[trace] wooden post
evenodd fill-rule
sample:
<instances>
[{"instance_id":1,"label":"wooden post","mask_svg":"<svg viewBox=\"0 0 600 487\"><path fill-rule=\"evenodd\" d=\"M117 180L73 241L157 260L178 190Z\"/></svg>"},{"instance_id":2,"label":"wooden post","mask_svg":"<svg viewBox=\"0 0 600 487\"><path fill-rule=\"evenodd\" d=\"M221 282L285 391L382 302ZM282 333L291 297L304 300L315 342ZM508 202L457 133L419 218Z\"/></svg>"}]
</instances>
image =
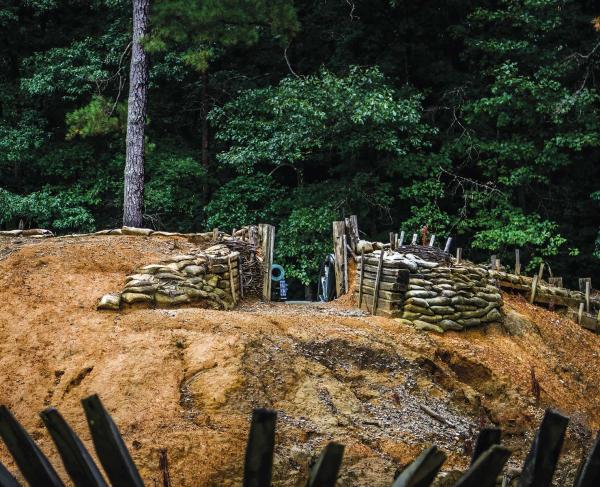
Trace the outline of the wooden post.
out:
<instances>
[{"instance_id":1,"label":"wooden post","mask_svg":"<svg viewBox=\"0 0 600 487\"><path fill-rule=\"evenodd\" d=\"M372 311L372 315L376 315L378 304L380 284L383 267L383 259L384 253L383 248L380 252L375 284Z\"/></svg>"},{"instance_id":2,"label":"wooden post","mask_svg":"<svg viewBox=\"0 0 600 487\"><path fill-rule=\"evenodd\" d=\"M578 323L581 324L584 310L584 303L582 302L579 307L578 314Z\"/></svg>"},{"instance_id":3,"label":"wooden post","mask_svg":"<svg viewBox=\"0 0 600 487\"><path fill-rule=\"evenodd\" d=\"M533 304L535 299L536 292L538 283L538 275L536 275L533 277L532 284L530 300L530 303Z\"/></svg>"},{"instance_id":4,"label":"wooden post","mask_svg":"<svg viewBox=\"0 0 600 487\"><path fill-rule=\"evenodd\" d=\"M416 245L417 243L417 237L418 237L416 233L414 233L412 238L411 245Z\"/></svg>"},{"instance_id":5,"label":"wooden post","mask_svg":"<svg viewBox=\"0 0 600 487\"><path fill-rule=\"evenodd\" d=\"M460 264L462 259L462 248L457 248L456 251L456 264Z\"/></svg>"},{"instance_id":6,"label":"wooden post","mask_svg":"<svg viewBox=\"0 0 600 487\"><path fill-rule=\"evenodd\" d=\"M495 269L498 271L500 271L501 266L501 262L499 258L496 258L495 265Z\"/></svg>"},{"instance_id":7,"label":"wooden post","mask_svg":"<svg viewBox=\"0 0 600 487\"><path fill-rule=\"evenodd\" d=\"M271 302L271 290L273 257L275 236L275 227L267 224L260 224L258 230L260 236L263 256L263 300L267 302Z\"/></svg>"},{"instance_id":8,"label":"wooden post","mask_svg":"<svg viewBox=\"0 0 600 487\"><path fill-rule=\"evenodd\" d=\"M213 230L213 234L212 239L214 241L218 241L219 234L219 230L218 228L214 228Z\"/></svg>"},{"instance_id":9,"label":"wooden post","mask_svg":"<svg viewBox=\"0 0 600 487\"><path fill-rule=\"evenodd\" d=\"M235 283L233 273L233 268L231 260L231 256L229 256L228 259L228 266L230 281L231 293L233 305L237 304L237 298L235 290ZM238 260L238 275L240 272L240 265Z\"/></svg>"},{"instance_id":10,"label":"wooden post","mask_svg":"<svg viewBox=\"0 0 600 487\"><path fill-rule=\"evenodd\" d=\"M343 237L345 233L345 225L344 221L336 221L332 223L333 229L333 244L335 259L335 265L336 295L338 297L342 296L344 283L344 272L343 268L344 264L344 252Z\"/></svg>"},{"instance_id":11,"label":"wooden post","mask_svg":"<svg viewBox=\"0 0 600 487\"><path fill-rule=\"evenodd\" d=\"M429 245L431 248L434 244L435 240L435 234L432 234L430 240Z\"/></svg>"},{"instance_id":12,"label":"wooden post","mask_svg":"<svg viewBox=\"0 0 600 487\"><path fill-rule=\"evenodd\" d=\"M348 271L347 238L346 234L345 233L342 237L343 251L343 261L344 283L344 293L346 293L350 290L348 288L349 286L348 284L349 280Z\"/></svg>"},{"instance_id":13,"label":"wooden post","mask_svg":"<svg viewBox=\"0 0 600 487\"><path fill-rule=\"evenodd\" d=\"M394 251L395 249L395 236L394 232L389 232L390 251Z\"/></svg>"},{"instance_id":14,"label":"wooden post","mask_svg":"<svg viewBox=\"0 0 600 487\"><path fill-rule=\"evenodd\" d=\"M591 277L586 277L588 278L579 278L579 288L582 293L585 293L586 286L586 282L590 281L590 289L591 287Z\"/></svg>"},{"instance_id":15,"label":"wooden post","mask_svg":"<svg viewBox=\"0 0 600 487\"><path fill-rule=\"evenodd\" d=\"M494 255L491 255L490 262L491 260L491 266L493 267L495 266L496 258L496 254L492 254Z\"/></svg>"},{"instance_id":16,"label":"wooden post","mask_svg":"<svg viewBox=\"0 0 600 487\"><path fill-rule=\"evenodd\" d=\"M452 237L448 237L445 245L444 252L449 253L452 241Z\"/></svg>"},{"instance_id":17,"label":"wooden post","mask_svg":"<svg viewBox=\"0 0 600 487\"><path fill-rule=\"evenodd\" d=\"M359 234L358 224L356 215L351 215L350 217L345 219L346 232L349 238L349 245L352 251L356 254L357 250L357 245L360 239Z\"/></svg>"},{"instance_id":18,"label":"wooden post","mask_svg":"<svg viewBox=\"0 0 600 487\"><path fill-rule=\"evenodd\" d=\"M520 253L520 249L515 249L515 271L514 271L516 275L520 275L521 273Z\"/></svg>"},{"instance_id":19,"label":"wooden post","mask_svg":"<svg viewBox=\"0 0 600 487\"><path fill-rule=\"evenodd\" d=\"M591 277L589 281L588 279L585 284L585 298L586 312L590 314L590 304L591 284Z\"/></svg>"},{"instance_id":20,"label":"wooden post","mask_svg":"<svg viewBox=\"0 0 600 487\"><path fill-rule=\"evenodd\" d=\"M403 246L405 237L405 232L403 231L400 232L399 242L398 246L400 247Z\"/></svg>"},{"instance_id":21,"label":"wooden post","mask_svg":"<svg viewBox=\"0 0 600 487\"><path fill-rule=\"evenodd\" d=\"M398 233L394 233L394 250L397 250L399 247L399 240Z\"/></svg>"},{"instance_id":22,"label":"wooden post","mask_svg":"<svg viewBox=\"0 0 600 487\"><path fill-rule=\"evenodd\" d=\"M538 284L541 283L543 276L545 264L542 262L540 265L539 271L538 274Z\"/></svg>"},{"instance_id":23,"label":"wooden post","mask_svg":"<svg viewBox=\"0 0 600 487\"><path fill-rule=\"evenodd\" d=\"M365 264L364 259L364 249L361 249L361 261L360 259L361 265L359 281L359 302L358 306L360 310L361 309L363 296L363 290L364 268Z\"/></svg>"}]
</instances>

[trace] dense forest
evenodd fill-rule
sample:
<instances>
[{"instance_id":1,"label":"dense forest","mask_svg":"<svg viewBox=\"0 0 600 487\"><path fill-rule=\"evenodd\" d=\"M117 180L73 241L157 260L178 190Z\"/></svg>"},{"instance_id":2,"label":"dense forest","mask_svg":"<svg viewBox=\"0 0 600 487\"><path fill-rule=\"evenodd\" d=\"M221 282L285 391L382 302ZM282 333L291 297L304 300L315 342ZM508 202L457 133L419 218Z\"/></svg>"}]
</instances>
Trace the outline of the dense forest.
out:
<instances>
[{"instance_id":1,"label":"dense forest","mask_svg":"<svg viewBox=\"0 0 600 487\"><path fill-rule=\"evenodd\" d=\"M555 274L569 278L598 275L600 268L600 7L595 1L545 0L252 0L163 0L150 3L149 34L141 41L149 61L147 112L145 119L145 177L143 225L159 229L189 231L218 227L226 231L249 223L268 222L277 226L276 260L287 267L289 275L306 284L315 280L320 259L331 249L331 221L355 213L367 237L386 239L389 231L417 232L424 224L442 240L450 234L468 257L487 259L493 252L509 264L514 248L520 248L531 270L544 260ZM43 227L58 233L84 232L122 225L129 71L132 48L132 4L124 0L0 0L0 228Z\"/></svg>"}]
</instances>

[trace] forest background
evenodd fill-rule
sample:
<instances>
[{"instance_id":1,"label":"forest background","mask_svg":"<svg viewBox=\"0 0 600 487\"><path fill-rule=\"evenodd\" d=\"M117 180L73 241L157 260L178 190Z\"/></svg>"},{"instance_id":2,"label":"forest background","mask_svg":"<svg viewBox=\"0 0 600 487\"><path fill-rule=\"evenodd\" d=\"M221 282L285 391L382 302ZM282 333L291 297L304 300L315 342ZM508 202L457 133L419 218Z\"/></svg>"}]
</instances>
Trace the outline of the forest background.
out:
<instances>
[{"instance_id":1,"label":"forest background","mask_svg":"<svg viewBox=\"0 0 600 487\"><path fill-rule=\"evenodd\" d=\"M267 222L277 226L276 259L297 283L314 284L322 257L331 250L331 221L357 213L361 229L369 238L387 240L388 231L418 232L424 224L442 240L451 235L468 257L484 260L494 253L509 265L517 247L532 271L542 260L574 286L576 277L597 276L600 270L600 9L595 1L543 0L438 0L434 1L346 0L166 0L150 4L151 33L144 42L150 61L146 142L144 224L153 228L187 232L218 228L227 231L250 223ZM131 3L123 0L0 0L0 228L43 227L61 234L121 226L129 61L131 46Z\"/></svg>"}]
</instances>

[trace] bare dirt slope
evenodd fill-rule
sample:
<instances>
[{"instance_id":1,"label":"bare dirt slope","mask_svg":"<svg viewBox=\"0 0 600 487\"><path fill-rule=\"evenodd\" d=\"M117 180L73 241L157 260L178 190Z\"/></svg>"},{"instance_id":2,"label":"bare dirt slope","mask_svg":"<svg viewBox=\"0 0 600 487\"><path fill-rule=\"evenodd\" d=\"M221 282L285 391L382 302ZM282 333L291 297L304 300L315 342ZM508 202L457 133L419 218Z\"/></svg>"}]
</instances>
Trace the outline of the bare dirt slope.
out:
<instances>
[{"instance_id":1,"label":"bare dirt slope","mask_svg":"<svg viewBox=\"0 0 600 487\"><path fill-rule=\"evenodd\" d=\"M168 450L173 485L239 485L249 416L253 407L272 407L279 411L274 485L301 485L310 459L329 441L336 440L347 445L340 485L389 486L396 470L412 460L424 447L437 442L449 455L444 471L465 469L473 436L481 426L495 423L506 430L505 443L516 450L510 465L518 468L545 407L554 407L573 417L556 486L572 475L592 431L599 428L600 338L556 314L530 306L520 298L505 295L505 323L467 332L436 335L417 331L387 318L362 316L345 305L268 305L245 302L238 311L226 312L190 308L173 310L134 308L118 314L94 310L99 296L120 289L125 275L141 264L151 263L171 253L182 253L191 245L184 240L109 236L0 243L0 403L7 404L57 466L61 463L37 413L53 404L92 448L79 399L97 392L116 421L148 486L159 480L158 450ZM531 392L532 366L542 392L538 403ZM16 471L2 446L0 460Z\"/></svg>"}]
</instances>

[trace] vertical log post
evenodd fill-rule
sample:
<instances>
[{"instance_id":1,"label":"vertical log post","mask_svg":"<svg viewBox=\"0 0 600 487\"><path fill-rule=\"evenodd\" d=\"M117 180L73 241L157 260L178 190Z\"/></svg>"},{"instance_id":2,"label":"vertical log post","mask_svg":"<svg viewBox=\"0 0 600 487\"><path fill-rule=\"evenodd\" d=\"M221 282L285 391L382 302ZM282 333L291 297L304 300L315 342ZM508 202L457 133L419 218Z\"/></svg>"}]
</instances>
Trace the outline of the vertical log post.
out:
<instances>
[{"instance_id":1,"label":"vertical log post","mask_svg":"<svg viewBox=\"0 0 600 487\"><path fill-rule=\"evenodd\" d=\"M538 283L538 275L536 275L533 277L532 284L530 300L530 303L533 304L535 299L536 292Z\"/></svg>"},{"instance_id":2,"label":"vertical log post","mask_svg":"<svg viewBox=\"0 0 600 487\"><path fill-rule=\"evenodd\" d=\"M462 260L462 248L457 248L456 251L456 264L460 264Z\"/></svg>"},{"instance_id":3,"label":"vertical log post","mask_svg":"<svg viewBox=\"0 0 600 487\"><path fill-rule=\"evenodd\" d=\"M342 235L343 255L343 260L344 282L344 293L347 293L349 290L349 283L348 285L349 280L348 271L347 238L346 234Z\"/></svg>"},{"instance_id":4,"label":"vertical log post","mask_svg":"<svg viewBox=\"0 0 600 487\"><path fill-rule=\"evenodd\" d=\"M411 245L416 245L417 243L417 239L418 237L416 233L414 234L413 234L412 238Z\"/></svg>"},{"instance_id":5,"label":"vertical log post","mask_svg":"<svg viewBox=\"0 0 600 487\"><path fill-rule=\"evenodd\" d=\"M490 261L492 268L495 266L496 258L497 257L496 254L493 254L492 256L491 254Z\"/></svg>"},{"instance_id":6,"label":"vertical log post","mask_svg":"<svg viewBox=\"0 0 600 487\"><path fill-rule=\"evenodd\" d=\"M578 313L578 323L581 324L584 311L584 302L580 303Z\"/></svg>"},{"instance_id":7,"label":"vertical log post","mask_svg":"<svg viewBox=\"0 0 600 487\"><path fill-rule=\"evenodd\" d=\"M361 252L360 264L361 268L360 267L359 288L359 302L358 306L360 310L362 307L363 291L364 269L365 264L364 259L364 249L362 249Z\"/></svg>"},{"instance_id":8,"label":"vertical log post","mask_svg":"<svg viewBox=\"0 0 600 487\"><path fill-rule=\"evenodd\" d=\"M357 246L360 238L359 233L357 217L356 215L352 215L348 218L344 219L346 230L349 240L348 244L355 255L357 252Z\"/></svg>"},{"instance_id":9,"label":"vertical log post","mask_svg":"<svg viewBox=\"0 0 600 487\"><path fill-rule=\"evenodd\" d=\"M521 273L520 253L520 249L515 249L515 269L514 271L516 275L520 275Z\"/></svg>"},{"instance_id":10,"label":"vertical log post","mask_svg":"<svg viewBox=\"0 0 600 487\"><path fill-rule=\"evenodd\" d=\"M394 251L395 249L395 236L394 232L389 232L390 251Z\"/></svg>"},{"instance_id":11,"label":"vertical log post","mask_svg":"<svg viewBox=\"0 0 600 487\"><path fill-rule=\"evenodd\" d=\"M398 246L400 247L403 246L405 237L405 232L403 231L401 231L400 234Z\"/></svg>"},{"instance_id":12,"label":"vertical log post","mask_svg":"<svg viewBox=\"0 0 600 487\"><path fill-rule=\"evenodd\" d=\"M372 315L376 315L378 306L379 293L381 278L383 267L383 259L384 253L383 248L380 252L375 284L374 291L372 311Z\"/></svg>"},{"instance_id":13,"label":"vertical log post","mask_svg":"<svg viewBox=\"0 0 600 487\"><path fill-rule=\"evenodd\" d=\"M212 234L213 232L212 239L214 242L218 241L219 234L219 230L218 228L214 228Z\"/></svg>"},{"instance_id":14,"label":"vertical log post","mask_svg":"<svg viewBox=\"0 0 600 487\"><path fill-rule=\"evenodd\" d=\"M275 227L267 224L260 224L258 230L261 241L261 245L262 249L264 270L263 271L263 300L267 302L271 302L271 283L274 247L275 235Z\"/></svg>"},{"instance_id":15,"label":"vertical log post","mask_svg":"<svg viewBox=\"0 0 600 487\"><path fill-rule=\"evenodd\" d=\"M237 302L237 299L235 287L235 283L233 273L233 268L231 259L231 255L228 258L228 266L230 282L231 292L232 302L234 306ZM238 259L238 274L240 274L240 264Z\"/></svg>"},{"instance_id":16,"label":"vertical log post","mask_svg":"<svg viewBox=\"0 0 600 487\"><path fill-rule=\"evenodd\" d=\"M591 279L586 281L585 286L585 298L586 312L590 314L590 304L591 284Z\"/></svg>"},{"instance_id":17,"label":"vertical log post","mask_svg":"<svg viewBox=\"0 0 600 487\"><path fill-rule=\"evenodd\" d=\"M345 221L336 221L332 223L333 231L333 244L335 259L335 265L336 295L338 297L342 296L344 292L344 258L343 237L345 234Z\"/></svg>"},{"instance_id":18,"label":"vertical log post","mask_svg":"<svg viewBox=\"0 0 600 487\"><path fill-rule=\"evenodd\" d=\"M435 234L432 234L430 239L429 246L432 247L433 247L435 240Z\"/></svg>"},{"instance_id":19,"label":"vertical log post","mask_svg":"<svg viewBox=\"0 0 600 487\"><path fill-rule=\"evenodd\" d=\"M500 271L501 267L501 262L499 258L496 258L494 268L498 271Z\"/></svg>"},{"instance_id":20,"label":"vertical log post","mask_svg":"<svg viewBox=\"0 0 600 487\"><path fill-rule=\"evenodd\" d=\"M444 252L449 253L452 242L452 237L448 237L445 245Z\"/></svg>"},{"instance_id":21,"label":"vertical log post","mask_svg":"<svg viewBox=\"0 0 600 487\"><path fill-rule=\"evenodd\" d=\"M540 265L539 271L538 274L538 284L540 284L542 280L543 277L545 264L542 262Z\"/></svg>"}]
</instances>

